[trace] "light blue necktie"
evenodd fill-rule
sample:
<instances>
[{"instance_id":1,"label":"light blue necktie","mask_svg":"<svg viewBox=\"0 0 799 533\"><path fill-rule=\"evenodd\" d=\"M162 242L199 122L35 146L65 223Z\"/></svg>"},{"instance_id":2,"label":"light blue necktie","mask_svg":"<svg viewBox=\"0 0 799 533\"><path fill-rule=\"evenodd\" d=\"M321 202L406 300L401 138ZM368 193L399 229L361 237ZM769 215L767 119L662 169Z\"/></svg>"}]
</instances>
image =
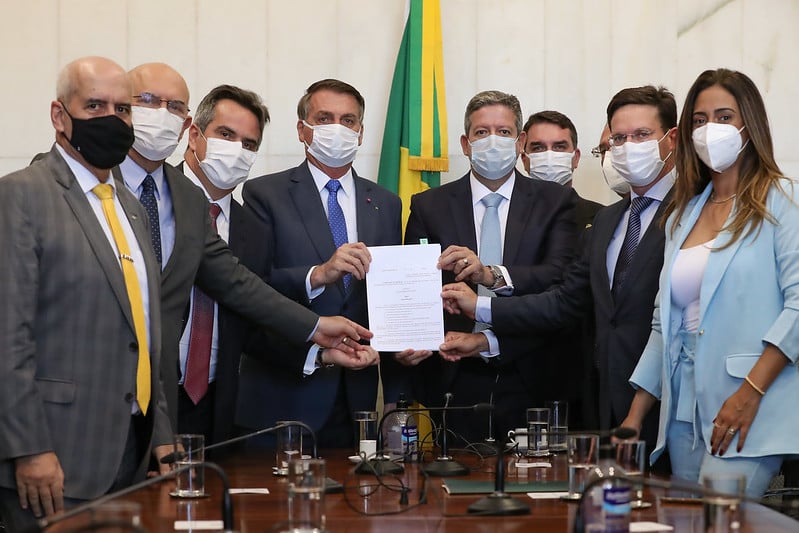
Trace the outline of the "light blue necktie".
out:
<instances>
[{"instance_id":1,"label":"light blue necktie","mask_svg":"<svg viewBox=\"0 0 799 533\"><path fill-rule=\"evenodd\" d=\"M486 208L481 225L481 234L479 246L479 257L483 265L498 265L502 263L502 248L500 224L498 208L503 198L499 193L491 193L482 198L482 202Z\"/></svg>"},{"instance_id":2,"label":"light blue necktie","mask_svg":"<svg viewBox=\"0 0 799 533\"><path fill-rule=\"evenodd\" d=\"M486 209L481 224L481 228L479 248L479 256L480 260L484 266L502 264L502 250L501 233L498 208L504 196L497 193L491 193L480 199ZM495 293L482 285L478 285L478 294L482 296L494 297ZM475 332L484 330L491 326L479 322L475 324Z\"/></svg>"},{"instance_id":3,"label":"light blue necktie","mask_svg":"<svg viewBox=\"0 0 799 533\"><path fill-rule=\"evenodd\" d=\"M341 186L340 181L330 179L324 187L329 191L327 204L328 210L328 220L332 235L335 247L338 248L342 245L348 242L347 230L345 217L337 198L337 194ZM351 274L346 274L343 278L344 288L348 288L352 278Z\"/></svg>"}]
</instances>

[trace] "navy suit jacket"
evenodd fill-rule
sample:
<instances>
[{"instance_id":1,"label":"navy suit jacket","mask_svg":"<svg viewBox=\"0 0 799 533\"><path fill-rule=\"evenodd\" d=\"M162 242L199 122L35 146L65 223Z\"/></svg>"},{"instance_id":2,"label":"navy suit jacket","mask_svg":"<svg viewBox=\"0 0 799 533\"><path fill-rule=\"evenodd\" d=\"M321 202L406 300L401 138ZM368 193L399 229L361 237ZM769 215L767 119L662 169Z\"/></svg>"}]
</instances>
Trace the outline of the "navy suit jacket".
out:
<instances>
[{"instance_id":1,"label":"navy suit jacket","mask_svg":"<svg viewBox=\"0 0 799 533\"><path fill-rule=\"evenodd\" d=\"M514 286L514 294L525 294L543 291L559 280L572 255L575 238L574 209L577 195L573 190L550 182L529 179L517 171L507 219L503 252L503 265L507 267ZM477 246L469 173L458 180L413 196L405 236L405 244L418 244L424 237L431 243L440 243L443 250L452 245L461 245L477 252ZM533 393L542 386L533 368L536 362L529 352L540 352L546 340L508 337L500 339L500 354L484 371L496 375L495 365L514 365L524 381L528 390ZM445 394L458 377L458 366L472 362L449 363L433 356L422 364L417 375L420 382L415 393L427 405L441 405ZM475 322L464 317L445 314L445 330L450 331L472 331ZM450 271L443 271L444 283L452 282L455 278Z\"/></svg>"},{"instance_id":2,"label":"navy suit jacket","mask_svg":"<svg viewBox=\"0 0 799 533\"><path fill-rule=\"evenodd\" d=\"M321 295L309 302L305 287L306 275L311 267L327 261L335 252L335 246L320 196L306 161L301 166L246 182L243 193L246 216L243 232L245 243L242 262L283 294L323 316L342 315L364 325L368 324L365 282L353 279L347 291L341 281L327 287ZM250 428L266 427L281 419L299 419L317 430L327 421L343 376L351 410L371 410L375 408L378 382L378 367L355 371L338 367L317 369L310 377L302 373L308 349L288 345L276 336L259 334L251 337L242 360L237 423ZM369 246L396 245L401 243L401 202L397 196L373 182L357 176L353 169L357 207L357 239ZM386 402L396 398L400 385L393 379L402 373L391 356L384 356L381 362Z\"/></svg>"},{"instance_id":3,"label":"navy suit jacket","mask_svg":"<svg viewBox=\"0 0 799 533\"><path fill-rule=\"evenodd\" d=\"M596 331L595 356L599 364L600 389L599 394L600 427L606 428L625 419L635 392L628 381L640 357L649 336L659 276L663 262L664 233L658 222L669 199L667 195L641 240L628 272L625 283L615 298L611 293L606 261L608 245L630 202L628 197L600 210L597 214L580 256L569 268L561 285L541 294L511 299L495 299L491 301L494 329L499 333L516 334L520 331L545 331L573 323L593 301ZM641 435L650 445L655 442L657 429L657 409L653 409L645 420Z\"/></svg>"}]
</instances>

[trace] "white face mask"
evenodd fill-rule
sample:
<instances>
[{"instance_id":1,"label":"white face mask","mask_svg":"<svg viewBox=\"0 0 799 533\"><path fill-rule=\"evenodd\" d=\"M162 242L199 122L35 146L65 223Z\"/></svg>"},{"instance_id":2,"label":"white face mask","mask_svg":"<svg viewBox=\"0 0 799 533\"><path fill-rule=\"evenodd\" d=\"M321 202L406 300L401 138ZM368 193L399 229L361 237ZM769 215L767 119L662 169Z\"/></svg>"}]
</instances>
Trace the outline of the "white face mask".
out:
<instances>
[{"instance_id":1,"label":"white face mask","mask_svg":"<svg viewBox=\"0 0 799 533\"><path fill-rule=\"evenodd\" d=\"M698 156L709 168L718 173L723 172L734 164L746 144L742 144L742 138L740 133L745 127L738 129L729 124L707 123L694 130L692 135L694 146Z\"/></svg>"},{"instance_id":2,"label":"white face mask","mask_svg":"<svg viewBox=\"0 0 799 533\"><path fill-rule=\"evenodd\" d=\"M572 163L574 156L574 152L560 152L548 150L547 151L531 153L527 154L530 164L530 177L541 180L554 182L563 185L571 181L573 172L572 167Z\"/></svg>"},{"instance_id":3,"label":"white face mask","mask_svg":"<svg viewBox=\"0 0 799 533\"><path fill-rule=\"evenodd\" d=\"M163 161L173 153L179 142L184 120L170 112L165 108L152 108L140 106L132 106L132 120L135 138L133 148L146 159L152 161Z\"/></svg>"},{"instance_id":4,"label":"white face mask","mask_svg":"<svg viewBox=\"0 0 799 533\"><path fill-rule=\"evenodd\" d=\"M303 124L314 132L311 144L305 144L309 153L322 164L332 168L340 168L352 163L359 147L358 141L360 133L340 124L327 124L312 126L303 120Z\"/></svg>"},{"instance_id":5,"label":"white face mask","mask_svg":"<svg viewBox=\"0 0 799 533\"><path fill-rule=\"evenodd\" d=\"M206 156L201 162L198 158L199 166L213 185L218 188L224 190L232 189L246 180L250 170L257 156L255 152L244 149L241 143L211 137L206 139Z\"/></svg>"},{"instance_id":6,"label":"white face mask","mask_svg":"<svg viewBox=\"0 0 799 533\"><path fill-rule=\"evenodd\" d=\"M660 159L659 143L667 136L668 132L659 140L652 140L639 143L627 142L620 146L611 146L611 162L614 169L633 187L644 187L650 184L655 180L665 164L665 160ZM667 160L671 155L670 151L666 158Z\"/></svg>"},{"instance_id":7,"label":"white face mask","mask_svg":"<svg viewBox=\"0 0 799 533\"><path fill-rule=\"evenodd\" d=\"M508 175L514 168L518 155L516 148L517 138L505 137L494 135L489 136L470 142L471 150L471 162L473 170L481 176L490 180L500 179Z\"/></svg>"},{"instance_id":8,"label":"white face mask","mask_svg":"<svg viewBox=\"0 0 799 533\"><path fill-rule=\"evenodd\" d=\"M601 167L605 181L612 191L619 195L622 196L630 192L630 185L615 169L612 165L610 157L606 154Z\"/></svg>"}]
</instances>

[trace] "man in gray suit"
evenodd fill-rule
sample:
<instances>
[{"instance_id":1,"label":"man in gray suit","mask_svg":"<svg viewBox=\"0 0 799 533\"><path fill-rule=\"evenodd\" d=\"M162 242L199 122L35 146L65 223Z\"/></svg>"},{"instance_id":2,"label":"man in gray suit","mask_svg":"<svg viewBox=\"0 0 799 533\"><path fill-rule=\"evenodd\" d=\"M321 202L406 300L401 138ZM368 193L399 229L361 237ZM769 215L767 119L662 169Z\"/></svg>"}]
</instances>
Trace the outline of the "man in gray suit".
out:
<instances>
[{"instance_id":1,"label":"man in gray suit","mask_svg":"<svg viewBox=\"0 0 799 533\"><path fill-rule=\"evenodd\" d=\"M20 531L34 523L34 516L50 515L77 501L91 499L127 485L144 474L152 446L160 457L170 450L171 433L160 381L160 343L159 271L150 243L145 210L125 188L114 186L109 169L121 162L132 142L130 81L123 68L105 58L93 57L76 60L65 67L59 76L56 101L51 102L50 117L56 133L52 150L29 167L0 179L0 232L7 255L0 265L0 345L4 349L0 363L0 512L9 531Z\"/></svg>"},{"instance_id":2,"label":"man in gray suit","mask_svg":"<svg viewBox=\"0 0 799 533\"><path fill-rule=\"evenodd\" d=\"M164 363L162 373L171 423L177 429L179 381L179 341L184 331L192 288L195 284L216 302L295 344L302 344L311 340L323 346L347 348L341 341L348 337L356 339L368 332L356 324L340 317L323 317L284 297L240 264L212 226L208 202L203 192L186 178L181 171L165 162L175 149L182 134L190 126L188 89L184 78L170 66L160 63L139 65L130 72L133 85L133 122L136 138L128 156L113 173L145 206L150 217L153 245L162 266L161 290ZM341 365L361 366L370 355L359 356L330 349L327 355L330 361Z\"/></svg>"}]
</instances>

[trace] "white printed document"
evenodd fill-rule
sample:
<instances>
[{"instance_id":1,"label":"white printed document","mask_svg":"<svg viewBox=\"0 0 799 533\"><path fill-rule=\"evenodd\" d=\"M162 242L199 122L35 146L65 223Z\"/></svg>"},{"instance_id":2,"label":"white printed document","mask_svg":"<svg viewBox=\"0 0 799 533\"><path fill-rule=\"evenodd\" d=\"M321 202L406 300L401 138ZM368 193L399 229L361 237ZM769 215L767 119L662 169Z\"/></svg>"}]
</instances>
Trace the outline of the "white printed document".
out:
<instances>
[{"instance_id":1,"label":"white printed document","mask_svg":"<svg viewBox=\"0 0 799 533\"><path fill-rule=\"evenodd\" d=\"M421 244L415 245L369 247L372 259L366 279L369 321L369 328L374 334L370 345L378 351L401 351L406 349L423 350L437 350L444 340L443 307L441 296L442 279L441 272L436 265L441 252L440 244Z\"/></svg>"}]
</instances>

